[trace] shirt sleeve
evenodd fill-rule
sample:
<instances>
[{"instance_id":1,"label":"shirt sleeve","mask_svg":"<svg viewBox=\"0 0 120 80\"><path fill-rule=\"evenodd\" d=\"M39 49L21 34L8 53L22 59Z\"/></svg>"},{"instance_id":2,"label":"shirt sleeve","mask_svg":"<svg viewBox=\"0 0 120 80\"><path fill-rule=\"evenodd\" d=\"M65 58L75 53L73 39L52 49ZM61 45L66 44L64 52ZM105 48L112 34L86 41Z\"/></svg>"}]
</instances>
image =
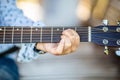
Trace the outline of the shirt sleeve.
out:
<instances>
[{"instance_id":1,"label":"shirt sleeve","mask_svg":"<svg viewBox=\"0 0 120 80\"><path fill-rule=\"evenodd\" d=\"M23 12L21 11L23 10L18 9L16 5L16 0L0 0L0 16L1 14L0 21L0 26L5 26L10 27L8 26L13 26L18 27L16 26L28 27L32 27L30 26L36 27L40 26L41 27L45 25L40 21L36 22L35 22L24 16ZM35 53L33 49L35 45L35 43L32 43L28 44L21 44L21 49L19 51L18 55L17 60L21 62L28 62L32 60L37 58L39 56L36 52Z\"/></svg>"},{"instance_id":2,"label":"shirt sleeve","mask_svg":"<svg viewBox=\"0 0 120 80\"><path fill-rule=\"evenodd\" d=\"M32 44L21 44L21 48L18 55L17 60L19 62L29 62L33 60L38 58L39 56L39 54L32 49L34 49L35 43L30 43Z\"/></svg>"}]
</instances>

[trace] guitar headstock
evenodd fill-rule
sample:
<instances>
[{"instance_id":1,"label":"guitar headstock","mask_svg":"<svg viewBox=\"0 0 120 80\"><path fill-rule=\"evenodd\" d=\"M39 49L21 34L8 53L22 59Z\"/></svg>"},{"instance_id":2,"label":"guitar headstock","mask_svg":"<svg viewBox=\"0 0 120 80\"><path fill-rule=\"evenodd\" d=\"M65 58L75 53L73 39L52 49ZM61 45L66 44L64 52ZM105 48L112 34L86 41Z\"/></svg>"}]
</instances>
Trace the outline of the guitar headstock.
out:
<instances>
[{"instance_id":1,"label":"guitar headstock","mask_svg":"<svg viewBox=\"0 0 120 80\"><path fill-rule=\"evenodd\" d=\"M113 46L120 47L120 24L118 25L113 26L115 25L102 25L92 28L92 32L91 30L92 34L92 42L93 42L99 45L108 46Z\"/></svg>"},{"instance_id":2,"label":"guitar headstock","mask_svg":"<svg viewBox=\"0 0 120 80\"><path fill-rule=\"evenodd\" d=\"M103 25L102 25L92 28L91 33L92 31L92 42L97 44L100 45L105 46L105 51L104 51L108 56L108 48L109 46L114 47L120 47L120 22L117 22L118 25L108 25L108 21L106 20L105 20ZM119 52L120 54L120 49Z\"/></svg>"}]
</instances>

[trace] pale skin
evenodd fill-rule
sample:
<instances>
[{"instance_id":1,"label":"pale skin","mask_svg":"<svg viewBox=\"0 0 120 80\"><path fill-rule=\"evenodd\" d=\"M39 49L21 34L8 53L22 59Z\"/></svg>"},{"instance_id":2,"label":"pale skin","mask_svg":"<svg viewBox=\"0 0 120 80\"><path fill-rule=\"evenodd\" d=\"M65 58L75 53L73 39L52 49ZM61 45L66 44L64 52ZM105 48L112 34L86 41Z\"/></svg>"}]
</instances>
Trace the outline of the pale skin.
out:
<instances>
[{"instance_id":1,"label":"pale skin","mask_svg":"<svg viewBox=\"0 0 120 80\"><path fill-rule=\"evenodd\" d=\"M61 39L59 43L37 43L36 48L40 50L42 50L51 54L56 55L63 55L70 54L70 53L75 51L78 47L80 42L80 38L77 32L71 29L66 29L68 30L63 31L61 37Z\"/></svg>"}]
</instances>

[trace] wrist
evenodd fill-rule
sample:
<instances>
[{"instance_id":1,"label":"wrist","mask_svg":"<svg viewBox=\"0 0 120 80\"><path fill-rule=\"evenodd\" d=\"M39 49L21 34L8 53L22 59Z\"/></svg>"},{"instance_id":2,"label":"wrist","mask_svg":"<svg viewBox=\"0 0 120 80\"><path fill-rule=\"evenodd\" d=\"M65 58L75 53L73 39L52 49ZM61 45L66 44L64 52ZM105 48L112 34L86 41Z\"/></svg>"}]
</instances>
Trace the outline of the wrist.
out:
<instances>
[{"instance_id":1,"label":"wrist","mask_svg":"<svg viewBox=\"0 0 120 80\"><path fill-rule=\"evenodd\" d=\"M38 53L41 54L45 54L47 52L44 52L42 48L41 50L38 45L40 43L36 43L33 50Z\"/></svg>"}]
</instances>

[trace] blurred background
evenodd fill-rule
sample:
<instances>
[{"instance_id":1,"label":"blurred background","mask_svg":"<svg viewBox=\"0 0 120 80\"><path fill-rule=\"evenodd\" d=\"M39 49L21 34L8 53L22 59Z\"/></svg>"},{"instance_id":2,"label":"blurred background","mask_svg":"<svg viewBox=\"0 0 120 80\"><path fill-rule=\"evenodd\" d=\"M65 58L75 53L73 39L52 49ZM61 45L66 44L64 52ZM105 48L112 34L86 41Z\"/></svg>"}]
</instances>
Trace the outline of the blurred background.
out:
<instances>
[{"instance_id":1,"label":"blurred background","mask_svg":"<svg viewBox=\"0 0 120 80\"><path fill-rule=\"evenodd\" d=\"M78 50L72 54L64 56L55 56L48 54L42 55L36 60L29 63L18 63L20 70L21 80L70 80L120 80L120 57L115 54L116 49L118 48L110 48L110 53L107 57L104 53L104 47L96 45L92 43L81 43ZM17 4L18 8L22 9L24 13L24 15L31 19L35 21L40 21L44 22L46 26L83 26L83 25L87 26L91 25L92 26L96 26L102 24L102 20L105 19L109 20L109 24L113 25L117 25L117 21L119 21L120 19L120 0L17 0Z\"/></svg>"}]
</instances>

